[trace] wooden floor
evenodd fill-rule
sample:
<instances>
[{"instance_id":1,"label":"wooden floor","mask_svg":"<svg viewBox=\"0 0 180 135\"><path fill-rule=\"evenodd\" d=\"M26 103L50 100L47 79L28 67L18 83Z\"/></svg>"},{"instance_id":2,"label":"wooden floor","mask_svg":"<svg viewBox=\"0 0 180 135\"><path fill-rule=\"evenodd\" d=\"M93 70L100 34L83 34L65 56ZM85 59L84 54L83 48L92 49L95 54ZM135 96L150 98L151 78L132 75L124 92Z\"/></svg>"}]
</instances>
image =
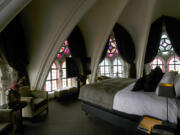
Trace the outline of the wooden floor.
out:
<instances>
[{"instance_id":1,"label":"wooden floor","mask_svg":"<svg viewBox=\"0 0 180 135\"><path fill-rule=\"evenodd\" d=\"M23 120L23 126L22 130L19 130L22 132L17 132L16 135L128 135L128 131L124 131L121 129L99 119L94 117L85 115L85 113L81 111L81 102L76 99L69 99L69 100L61 102L59 101L53 100L49 102L49 112L47 116L46 112L43 113L32 122L29 120ZM129 131L131 130L130 128Z\"/></svg>"}]
</instances>

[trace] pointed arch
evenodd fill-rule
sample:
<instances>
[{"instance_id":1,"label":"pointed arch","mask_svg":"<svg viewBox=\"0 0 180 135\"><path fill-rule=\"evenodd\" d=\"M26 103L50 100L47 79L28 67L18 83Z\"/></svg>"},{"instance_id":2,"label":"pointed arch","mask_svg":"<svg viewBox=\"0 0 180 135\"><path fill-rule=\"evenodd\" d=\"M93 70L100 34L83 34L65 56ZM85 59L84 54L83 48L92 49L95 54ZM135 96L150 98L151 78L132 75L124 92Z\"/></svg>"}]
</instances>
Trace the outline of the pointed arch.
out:
<instances>
[{"instance_id":1,"label":"pointed arch","mask_svg":"<svg viewBox=\"0 0 180 135\"><path fill-rule=\"evenodd\" d=\"M165 71L164 66L164 61L161 57L157 57L151 62L150 66L151 64L151 69L155 69L158 65L162 70L164 72Z\"/></svg>"},{"instance_id":2,"label":"pointed arch","mask_svg":"<svg viewBox=\"0 0 180 135\"><path fill-rule=\"evenodd\" d=\"M169 58L168 63L168 71L175 70L179 72L180 74L180 58L176 56L171 56L173 57Z\"/></svg>"}]
</instances>

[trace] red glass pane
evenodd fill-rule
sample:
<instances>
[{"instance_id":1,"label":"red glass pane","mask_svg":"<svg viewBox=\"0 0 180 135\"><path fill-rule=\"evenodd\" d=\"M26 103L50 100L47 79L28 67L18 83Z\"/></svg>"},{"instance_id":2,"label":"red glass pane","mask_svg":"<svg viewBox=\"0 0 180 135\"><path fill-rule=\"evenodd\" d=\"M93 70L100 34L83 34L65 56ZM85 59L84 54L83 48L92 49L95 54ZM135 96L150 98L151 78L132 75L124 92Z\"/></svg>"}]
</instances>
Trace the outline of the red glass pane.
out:
<instances>
[{"instance_id":1,"label":"red glass pane","mask_svg":"<svg viewBox=\"0 0 180 135\"><path fill-rule=\"evenodd\" d=\"M65 47L61 47L60 52L61 53L64 51Z\"/></svg>"}]
</instances>

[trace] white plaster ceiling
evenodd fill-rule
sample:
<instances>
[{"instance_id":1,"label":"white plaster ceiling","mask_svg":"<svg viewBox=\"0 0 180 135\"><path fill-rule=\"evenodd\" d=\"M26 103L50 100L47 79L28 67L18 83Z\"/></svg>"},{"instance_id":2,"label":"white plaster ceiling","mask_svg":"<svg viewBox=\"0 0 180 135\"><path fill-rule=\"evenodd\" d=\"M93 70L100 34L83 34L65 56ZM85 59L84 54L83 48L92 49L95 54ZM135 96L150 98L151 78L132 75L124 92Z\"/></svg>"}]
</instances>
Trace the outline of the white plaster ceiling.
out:
<instances>
[{"instance_id":1,"label":"white plaster ceiling","mask_svg":"<svg viewBox=\"0 0 180 135\"><path fill-rule=\"evenodd\" d=\"M92 81L93 81L100 57L107 39L112 30L113 26L117 22L126 28L132 37L135 44L136 53L136 57L137 75L139 78L142 74L143 64L146 47L147 40L150 27L151 23L162 15L172 16L180 19L180 0L33 0L21 13L21 18L24 28L26 36L28 43L29 55L29 64L27 68L29 75L31 84L31 88L36 89L42 89L46 76L51 65L55 57L58 50L63 42L68 36L75 26L78 25L81 30L85 40L88 56L92 58L91 68L92 70Z\"/></svg>"}]
</instances>

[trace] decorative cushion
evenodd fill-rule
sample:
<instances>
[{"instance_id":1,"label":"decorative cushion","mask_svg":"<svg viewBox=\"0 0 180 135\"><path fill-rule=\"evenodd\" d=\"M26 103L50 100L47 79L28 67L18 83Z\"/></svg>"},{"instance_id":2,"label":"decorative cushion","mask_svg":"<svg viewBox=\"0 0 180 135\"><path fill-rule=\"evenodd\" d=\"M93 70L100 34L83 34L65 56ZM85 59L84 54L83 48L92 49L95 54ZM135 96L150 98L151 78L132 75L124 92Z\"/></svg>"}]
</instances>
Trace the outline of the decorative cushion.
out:
<instances>
[{"instance_id":1,"label":"decorative cushion","mask_svg":"<svg viewBox=\"0 0 180 135\"><path fill-rule=\"evenodd\" d=\"M178 74L175 78L174 83L175 93L177 98L179 98L180 96L180 74Z\"/></svg>"},{"instance_id":2,"label":"decorative cushion","mask_svg":"<svg viewBox=\"0 0 180 135\"><path fill-rule=\"evenodd\" d=\"M159 84L156 89L156 93L158 96L160 84L164 84L162 83L169 84L174 84L174 80L175 76L173 72L172 71L170 72L166 72L163 76L159 83Z\"/></svg>"},{"instance_id":3,"label":"decorative cushion","mask_svg":"<svg viewBox=\"0 0 180 135\"><path fill-rule=\"evenodd\" d=\"M143 90L144 89L144 85L146 76L139 78L136 82L132 90L132 91L136 91Z\"/></svg>"},{"instance_id":4,"label":"decorative cushion","mask_svg":"<svg viewBox=\"0 0 180 135\"><path fill-rule=\"evenodd\" d=\"M146 92L151 92L155 91L157 86L159 83L159 82L161 79L163 75L163 73L160 67L157 67L153 70L152 70L150 74L145 77L144 90Z\"/></svg>"}]
</instances>

